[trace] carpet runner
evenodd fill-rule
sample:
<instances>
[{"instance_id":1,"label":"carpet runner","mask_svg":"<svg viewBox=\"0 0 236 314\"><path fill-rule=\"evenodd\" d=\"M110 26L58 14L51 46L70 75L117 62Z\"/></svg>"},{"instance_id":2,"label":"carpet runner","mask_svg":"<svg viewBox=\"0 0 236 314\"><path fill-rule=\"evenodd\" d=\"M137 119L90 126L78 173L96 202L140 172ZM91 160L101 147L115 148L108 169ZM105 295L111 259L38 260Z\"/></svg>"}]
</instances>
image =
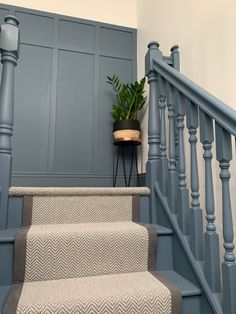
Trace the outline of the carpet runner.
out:
<instances>
[{"instance_id":1,"label":"carpet runner","mask_svg":"<svg viewBox=\"0 0 236 314\"><path fill-rule=\"evenodd\" d=\"M149 225L140 225L139 195L149 195L149 190L145 188L24 188L17 187L9 189L10 196L23 196L22 228L17 231L15 243L13 284L4 305L3 314L92 314L106 314L110 313L119 314L181 314L181 296L178 289L162 278L156 271L156 230Z\"/></svg>"}]
</instances>

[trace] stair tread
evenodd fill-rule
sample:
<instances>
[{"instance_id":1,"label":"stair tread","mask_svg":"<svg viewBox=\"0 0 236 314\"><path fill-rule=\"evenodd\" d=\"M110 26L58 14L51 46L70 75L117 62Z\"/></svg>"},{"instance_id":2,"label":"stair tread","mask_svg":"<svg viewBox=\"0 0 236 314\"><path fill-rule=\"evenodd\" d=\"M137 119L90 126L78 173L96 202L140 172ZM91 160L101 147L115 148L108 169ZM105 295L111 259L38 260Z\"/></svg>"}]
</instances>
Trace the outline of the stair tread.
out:
<instances>
[{"instance_id":1,"label":"stair tread","mask_svg":"<svg viewBox=\"0 0 236 314\"><path fill-rule=\"evenodd\" d=\"M19 228L8 228L10 229L0 230L0 243L11 242L13 242L15 240L15 236L18 229Z\"/></svg>"},{"instance_id":2,"label":"stair tread","mask_svg":"<svg viewBox=\"0 0 236 314\"><path fill-rule=\"evenodd\" d=\"M12 286L0 286L0 314L2 309L2 308L5 301L5 299L11 287Z\"/></svg>"},{"instance_id":3,"label":"stair tread","mask_svg":"<svg viewBox=\"0 0 236 314\"><path fill-rule=\"evenodd\" d=\"M192 296L201 295L201 290L185 278L173 270L167 270L163 271L159 271L160 275L162 276L179 288L182 294L182 296Z\"/></svg>"},{"instance_id":4,"label":"stair tread","mask_svg":"<svg viewBox=\"0 0 236 314\"><path fill-rule=\"evenodd\" d=\"M11 187L9 190L9 195L12 196L35 195L39 196L54 195L52 196L59 195L72 195L74 196L91 195L136 195L134 194L143 195L150 195L150 190L146 187Z\"/></svg>"},{"instance_id":5,"label":"stair tread","mask_svg":"<svg viewBox=\"0 0 236 314\"><path fill-rule=\"evenodd\" d=\"M150 225L155 228L157 230L157 234L160 235L171 235L173 234L173 230L170 229L161 225L155 224Z\"/></svg>"},{"instance_id":6,"label":"stair tread","mask_svg":"<svg viewBox=\"0 0 236 314\"><path fill-rule=\"evenodd\" d=\"M25 282L23 288L18 306L20 309L29 310L33 308L43 309L50 308L52 312L54 308L61 308L65 307L71 311L76 308L77 312L81 308L85 309L89 313L88 309L101 309L96 312L102 314L101 307L104 311L104 307L112 309L119 308L123 309L122 313L127 313L129 309L137 307L139 309L138 313L143 313L143 309L152 308L151 314L161 306L165 307L169 309L171 298L169 288L164 284L151 273L147 272L130 273L91 277L75 278L49 281L31 282Z\"/></svg>"}]
</instances>

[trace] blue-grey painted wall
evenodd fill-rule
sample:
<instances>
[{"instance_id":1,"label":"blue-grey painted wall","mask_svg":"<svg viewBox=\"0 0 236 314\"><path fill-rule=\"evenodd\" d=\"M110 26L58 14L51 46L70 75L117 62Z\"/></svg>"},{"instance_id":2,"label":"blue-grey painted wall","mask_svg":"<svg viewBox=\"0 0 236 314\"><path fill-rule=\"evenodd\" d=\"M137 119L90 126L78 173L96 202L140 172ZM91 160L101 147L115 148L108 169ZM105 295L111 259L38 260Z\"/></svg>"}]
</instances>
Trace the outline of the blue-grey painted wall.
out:
<instances>
[{"instance_id":1,"label":"blue-grey painted wall","mask_svg":"<svg viewBox=\"0 0 236 314\"><path fill-rule=\"evenodd\" d=\"M13 148L13 168L12 185L112 185L113 146L112 141L112 120L110 112L114 97L111 89L106 82L106 76L115 73L124 81L136 80L136 30L128 28L25 9L0 4L0 19L9 14L14 14L19 18L21 35L20 57L16 73Z\"/></svg>"}]
</instances>

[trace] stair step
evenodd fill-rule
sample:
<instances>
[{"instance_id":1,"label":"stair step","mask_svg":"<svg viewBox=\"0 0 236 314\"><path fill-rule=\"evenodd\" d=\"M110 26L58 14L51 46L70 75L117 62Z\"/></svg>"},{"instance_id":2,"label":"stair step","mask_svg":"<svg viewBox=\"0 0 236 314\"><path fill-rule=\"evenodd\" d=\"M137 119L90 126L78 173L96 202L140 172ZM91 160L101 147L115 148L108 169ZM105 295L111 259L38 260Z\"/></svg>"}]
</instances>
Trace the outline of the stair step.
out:
<instances>
[{"instance_id":1,"label":"stair step","mask_svg":"<svg viewBox=\"0 0 236 314\"><path fill-rule=\"evenodd\" d=\"M9 196L22 196L26 195L37 196L77 196L92 195L90 196L99 195L136 195L134 194L141 195L150 195L150 190L146 187L11 187L9 190Z\"/></svg>"},{"instance_id":2,"label":"stair step","mask_svg":"<svg viewBox=\"0 0 236 314\"><path fill-rule=\"evenodd\" d=\"M19 228L7 228L9 229L1 230L0 231L0 243L5 243L14 242L15 240L15 236L18 229ZM151 226L156 229L157 233L158 236L173 235L173 231L170 229L160 225L156 224L152 224Z\"/></svg>"},{"instance_id":3,"label":"stair step","mask_svg":"<svg viewBox=\"0 0 236 314\"><path fill-rule=\"evenodd\" d=\"M18 239L16 243L24 243L27 235L27 247L25 243L21 248L17 245L16 250L22 251L26 249L27 258L25 268L25 281L32 281L62 279L76 277L95 276L118 273L141 272L148 269L149 261L148 257L149 243L155 244L155 231L150 236L150 231L145 227L132 222L117 222L115 223L97 223L75 224L49 225L32 225L29 230L26 228L21 228L17 236ZM153 258L151 263L156 262Z\"/></svg>"},{"instance_id":4,"label":"stair step","mask_svg":"<svg viewBox=\"0 0 236 314\"><path fill-rule=\"evenodd\" d=\"M66 224L111 222L120 221L139 221L139 208L138 201L140 195L149 195L149 189L145 187L135 188L67 188L50 187L46 188L13 187L9 189L9 196L24 196L24 202L22 218L23 225Z\"/></svg>"},{"instance_id":5,"label":"stair step","mask_svg":"<svg viewBox=\"0 0 236 314\"><path fill-rule=\"evenodd\" d=\"M173 230L170 229L161 225L155 224L150 225L157 230L157 234L158 236L173 235Z\"/></svg>"},{"instance_id":6,"label":"stair step","mask_svg":"<svg viewBox=\"0 0 236 314\"><path fill-rule=\"evenodd\" d=\"M155 228L157 232L157 250L156 263L156 267L157 271L161 271L166 270L173 269L173 236L173 231L170 229L160 225L153 225L151 226Z\"/></svg>"},{"instance_id":7,"label":"stair step","mask_svg":"<svg viewBox=\"0 0 236 314\"><path fill-rule=\"evenodd\" d=\"M172 290L167 283L162 284L162 279L159 280L158 274L146 272L140 272L138 273L132 273L90 277L67 279L39 282L25 282L23 288L18 305L18 309L19 313L29 313L33 309L32 313L40 313L44 312L57 313L62 313L66 309L65 313L72 313L76 312L87 313L135 313L139 314L148 313L168 313L171 306L171 300L176 294L176 290ZM176 302L180 299L177 293L177 297L173 303L176 307ZM16 284L15 289L20 288L20 286ZM169 288L173 293L171 298Z\"/></svg>"},{"instance_id":8,"label":"stair step","mask_svg":"<svg viewBox=\"0 0 236 314\"><path fill-rule=\"evenodd\" d=\"M0 230L0 243L9 243L14 242L16 233L18 229L16 228L8 228L10 229Z\"/></svg>"},{"instance_id":9,"label":"stair step","mask_svg":"<svg viewBox=\"0 0 236 314\"><path fill-rule=\"evenodd\" d=\"M1 313L3 306L4 303L7 295L11 287L11 285L7 285L9 286L0 286L0 313Z\"/></svg>"},{"instance_id":10,"label":"stair step","mask_svg":"<svg viewBox=\"0 0 236 314\"><path fill-rule=\"evenodd\" d=\"M13 256L14 246L15 236L17 229L7 229L5 230L0 230L0 286L6 286L10 285L12 281L13 263Z\"/></svg>"},{"instance_id":11,"label":"stair step","mask_svg":"<svg viewBox=\"0 0 236 314\"><path fill-rule=\"evenodd\" d=\"M180 289L181 292L183 297L196 296L200 296L201 294L201 290L189 281L173 270L168 270L164 271L159 271L160 275L165 278L170 282Z\"/></svg>"},{"instance_id":12,"label":"stair step","mask_svg":"<svg viewBox=\"0 0 236 314\"><path fill-rule=\"evenodd\" d=\"M15 240L15 236L18 229L13 227L12 229L0 230L0 254L2 265L0 272L0 285L7 285L11 283L12 279L12 274L11 276L12 269L13 249L13 245ZM172 251L172 238L173 232L171 229L164 227L160 225L152 225L152 227L156 229L158 238L157 239L158 243L157 248L157 270L161 270L172 269L173 265L172 260L173 260ZM2 247L1 244L6 244Z\"/></svg>"}]
</instances>

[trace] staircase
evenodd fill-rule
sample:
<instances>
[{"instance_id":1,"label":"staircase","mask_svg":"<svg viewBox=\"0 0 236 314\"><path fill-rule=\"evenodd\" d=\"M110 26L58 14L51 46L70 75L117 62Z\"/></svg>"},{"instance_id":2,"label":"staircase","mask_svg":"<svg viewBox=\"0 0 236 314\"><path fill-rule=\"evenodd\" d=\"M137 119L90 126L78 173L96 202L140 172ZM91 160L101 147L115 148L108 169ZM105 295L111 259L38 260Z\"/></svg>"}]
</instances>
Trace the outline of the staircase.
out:
<instances>
[{"instance_id":1,"label":"staircase","mask_svg":"<svg viewBox=\"0 0 236 314\"><path fill-rule=\"evenodd\" d=\"M149 193L149 188L29 188L11 187L10 192L10 201L12 209L16 214L22 211L22 218L23 225L20 229L12 228L0 232L0 251L4 257L1 269L7 269L14 252L13 286L10 286L12 269L5 274L5 286L1 286L1 308L8 293L2 313L71 313L190 313L201 313L201 290L174 270L173 248L174 236L173 230L157 225L142 224L138 222L139 218L144 221L148 220L149 213L146 204ZM8 226L17 227L17 223L12 218ZM141 210L139 204L139 195L141 195ZM181 299L180 292L183 298L181 311Z\"/></svg>"},{"instance_id":2,"label":"staircase","mask_svg":"<svg viewBox=\"0 0 236 314\"><path fill-rule=\"evenodd\" d=\"M2 314L23 313L141 313L180 313L181 303L181 297L178 290L156 271L156 243L157 233L156 229L148 225L142 225L133 222L139 219L139 194L147 195L150 191L146 188L87 188L10 188L10 197L23 196L22 226L16 233L14 248L13 284L3 307Z\"/></svg>"},{"instance_id":3,"label":"staircase","mask_svg":"<svg viewBox=\"0 0 236 314\"><path fill-rule=\"evenodd\" d=\"M236 138L236 112L179 73L179 54L177 45L172 48L170 56L163 56L156 42L150 43L145 62L150 89L148 135L149 150L146 171L146 188L61 188L11 187L11 173L12 163L11 140L13 129L14 69L17 64L19 42L18 19L9 15L1 27L0 48L3 67L0 92L0 232L0 310L2 314L71 313L132 313L230 314L236 314L236 265L234 251L234 238L230 191L230 162L232 158L232 138ZM219 236L216 229L213 179L211 162L212 158L212 147L216 137L216 157L219 162L219 174L222 185L222 217L223 223L224 259L220 270ZM206 227L204 232L202 210L200 206L197 142L197 131L204 151L203 157L205 168L205 199ZM185 120L189 134L190 176L190 194L186 184L185 135ZM166 120L166 107L168 107L168 124Z\"/></svg>"}]
</instances>

